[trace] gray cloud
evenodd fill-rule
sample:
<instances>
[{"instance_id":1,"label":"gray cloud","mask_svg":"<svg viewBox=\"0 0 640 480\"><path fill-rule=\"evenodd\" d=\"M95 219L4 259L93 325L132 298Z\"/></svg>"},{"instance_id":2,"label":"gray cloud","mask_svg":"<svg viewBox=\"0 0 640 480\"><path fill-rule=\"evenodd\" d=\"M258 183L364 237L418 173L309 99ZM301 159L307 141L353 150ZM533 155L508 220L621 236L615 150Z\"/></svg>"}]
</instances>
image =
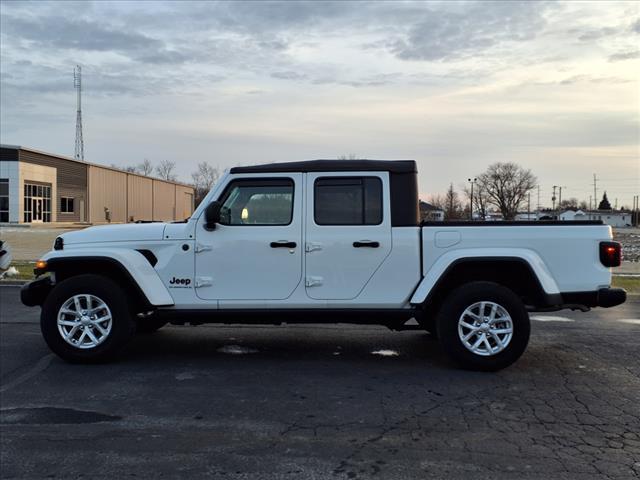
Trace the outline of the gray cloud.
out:
<instances>
[{"instance_id":1,"label":"gray cloud","mask_svg":"<svg viewBox=\"0 0 640 480\"><path fill-rule=\"evenodd\" d=\"M480 54L485 50L506 42L519 42L532 39L543 28L545 21L543 16L544 4L537 2L484 2L472 4L460 12L448 11L436 11L428 9L410 29L406 36L389 43L390 50L401 59L410 60L427 60L431 61L450 60L472 54Z\"/></svg>"},{"instance_id":2,"label":"gray cloud","mask_svg":"<svg viewBox=\"0 0 640 480\"><path fill-rule=\"evenodd\" d=\"M272 72L270 77L283 80L303 80L308 78L306 74L304 74L294 71L280 71L276 72Z\"/></svg>"},{"instance_id":3,"label":"gray cloud","mask_svg":"<svg viewBox=\"0 0 640 480\"><path fill-rule=\"evenodd\" d=\"M103 23L78 19L70 19L63 17L23 18L6 15L3 18L2 27L5 33L32 42L36 48L45 47L55 49L70 49L94 51L114 51L122 53L147 49L156 49L163 48L163 42L135 32L121 31L105 27Z\"/></svg>"},{"instance_id":4,"label":"gray cloud","mask_svg":"<svg viewBox=\"0 0 640 480\"><path fill-rule=\"evenodd\" d=\"M612 62L621 61L640 58L640 50L630 50L632 51L620 52L609 56L609 61Z\"/></svg>"},{"instance_id":5,"label":"gray cloud","mask_svg":"<svg viewBox=\"0 0 640 480\"><path fill-rule=\"evenodd\" d=\"M610 27L602 27L602 28L583 30L581 34L578 36L578 40L585 42L596 40L601 38L610 36L615 34L619 32L618 28Z\"/></svg>"}]
</instances>

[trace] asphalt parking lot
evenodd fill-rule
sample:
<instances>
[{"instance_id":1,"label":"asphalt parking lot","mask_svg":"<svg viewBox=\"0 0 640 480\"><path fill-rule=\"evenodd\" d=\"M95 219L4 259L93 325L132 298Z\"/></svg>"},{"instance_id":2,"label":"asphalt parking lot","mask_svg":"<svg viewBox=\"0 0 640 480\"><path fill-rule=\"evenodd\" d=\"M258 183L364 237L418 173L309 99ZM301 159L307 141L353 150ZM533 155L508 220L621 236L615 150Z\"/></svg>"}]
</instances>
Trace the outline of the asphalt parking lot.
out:
<instances>
[{"instance_id":1,"label":"asphalt parking lot","mask_svg":"<svg viewBox=\"0 0 640 480\"><path fill-rule=\"evenodd\" d=\"M90 366L66 364L50 353L39 334L38 310L21 306L16 287L0 287L0 332L1 474L3 478L102 478L359 479L464 478L485 479L540 478L567 479L638 478L640 474L640 297L614 309L584 313L561 312L535 315L529 349L517 364L496 374L459 371L447 362L433 338L421 332L391 332L382 327L332 326L235 327L229 326L167 327L152 335L136 337L118 363Z\"/></svg>"}]
</instances>

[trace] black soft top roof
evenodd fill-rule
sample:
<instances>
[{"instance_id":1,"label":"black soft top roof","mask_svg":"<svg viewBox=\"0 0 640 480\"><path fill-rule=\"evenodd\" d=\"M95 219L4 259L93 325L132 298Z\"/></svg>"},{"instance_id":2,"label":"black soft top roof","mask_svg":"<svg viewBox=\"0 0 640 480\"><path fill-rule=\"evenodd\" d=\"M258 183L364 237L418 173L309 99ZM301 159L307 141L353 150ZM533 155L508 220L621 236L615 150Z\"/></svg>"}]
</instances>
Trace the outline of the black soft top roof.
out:
<instances>
[{"instance_id":1,"label":"black soft top roof","mask_svg":"<svg viewBox=\"0 0 640 480\"><path fill-rule=\"evenodd\" d=\"M256 173L279 172L323 172L346 171L387 171L393 173L417 173L417 168L415 160L308 160L310 161L287 162L266 164L251 166L244 166L231 168L230 173Z\"/></svg>"}]
</instances>

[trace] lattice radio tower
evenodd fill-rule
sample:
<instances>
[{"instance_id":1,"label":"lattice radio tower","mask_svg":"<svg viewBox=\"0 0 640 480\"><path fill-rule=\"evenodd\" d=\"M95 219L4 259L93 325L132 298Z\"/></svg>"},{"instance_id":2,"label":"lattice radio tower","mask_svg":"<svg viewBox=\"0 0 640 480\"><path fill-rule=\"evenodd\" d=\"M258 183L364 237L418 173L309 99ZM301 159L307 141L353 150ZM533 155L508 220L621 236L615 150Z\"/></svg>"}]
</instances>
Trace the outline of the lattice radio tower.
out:
<instances>
[{"instance_id":1,"label":"lattice radio tower","mask_svg":"<svg viewBox=\"0 0 640 480\"><path fill-rule=\"evenodd\" d=\"M75 148L75 152L74 156L76 159L84 161L84 148L82 128L82 120L81 97L82 89L81 66L77 65L74 70L74 87L77 91L77 110L76 125Z\"/></svg>"}]
</instances>

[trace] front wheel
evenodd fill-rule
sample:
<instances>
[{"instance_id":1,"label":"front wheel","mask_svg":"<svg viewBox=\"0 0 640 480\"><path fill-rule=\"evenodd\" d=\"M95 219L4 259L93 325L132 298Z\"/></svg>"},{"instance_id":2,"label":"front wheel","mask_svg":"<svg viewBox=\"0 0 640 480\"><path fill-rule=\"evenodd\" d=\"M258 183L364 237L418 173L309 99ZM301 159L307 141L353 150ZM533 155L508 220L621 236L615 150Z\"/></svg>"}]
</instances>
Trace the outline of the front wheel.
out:
<instances>
[{"instance_id":1,"label":"front wheel","mask_svg":"<svg viewBox=\"0 0 640 480\"><path fill-rule=\"evenodd\" d=\"M528 314L520 298L511 290L501 285L491 282L472 282L456 289L446 298L438 313L436 320L440 343L447 354L462 367L471 370L496 371L511 365L522 355L528 343L530 332L530 323Z\"/></svg>"},{"instance_id":2,"label":"front wheel","mask_svg":"<svg viewBox=\"0 0 640 480\"><path fill-rule=\"evenodd\" d=\"M41 316L41 330L46 342L53 352L65 360L72 362L91 363L100 362L112 359L129 340L135 329L125 292L114 282L108 278L97 275L79 275L60 282L50 293L42 307Z\"/></svg>"}]
</instances>

